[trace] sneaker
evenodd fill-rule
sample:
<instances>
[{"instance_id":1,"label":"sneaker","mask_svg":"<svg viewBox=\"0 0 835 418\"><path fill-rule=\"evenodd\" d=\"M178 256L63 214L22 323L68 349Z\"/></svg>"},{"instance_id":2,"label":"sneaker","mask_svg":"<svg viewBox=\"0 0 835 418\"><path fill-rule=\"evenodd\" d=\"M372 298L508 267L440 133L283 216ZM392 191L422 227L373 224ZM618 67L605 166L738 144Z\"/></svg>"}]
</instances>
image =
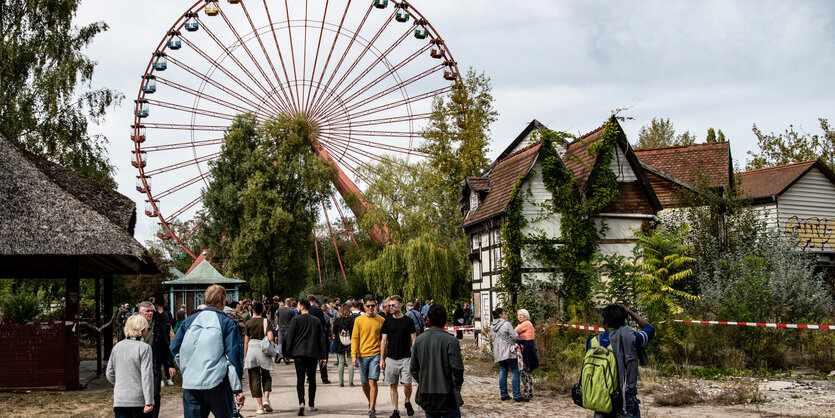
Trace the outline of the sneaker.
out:
<instances>
[{"instance_id":1,"label":"sneaker","mask_svg":"<svg viewBox=\"0 0 835 418\"><path fill-rule=\"evenodd\" d=\"M312 405L310 405L308 409L310 411L318 411L318 408Z\"/></svg>"},{"instance_id":2,"label":"sneaker","mask_svg":"<svg viewBox=\"0 0 835 418\"><path fill-rule=\"evenodd\" d=\"M514 398L514 402L526 402L526 399L522 398Z\"/></svg>"},{"instance_id":3,"label":"sneaker","mask_svg":"<svg viewBox=\"0 0 835 418\"><path fill-rule=\"evenodd\" d=\"M256 412L256 414L264 414L265 412L265 410L263 409L257 409Z\"/></svg>"},{"instance_id":4,"label":"sneaker","mask_svg":"<svg viewBox=\"0 0 835 418\"><path fill-rule=\"evenodd\" d=\"M410 402L406 402L405 404L405 408L408 416L413 416L415 412Z\"/></svg>"},{"instance_id":5,"label":"sneaker","mask_svg":"<svg viewBox=\"0 0 835 418\"><path fill-rule=\"evenodd\" d=\"M322 384L330 384L331 382L329 380L325 379L322 382Z\"/></svg>"},{"instance_id":6,"label":"sneaker","mask_svg":"<svg viewBox=\"0 0 835 418\"><path fill-rule=\"evenodd\" d=\"M355 387L355 384L354 383L350 383L349 386L351 387Z\"/></svg>"},{"instance_id":7,"label":"sneaker","mask_svg":"<svg viewBox=\"0 0 835 418\"><path fill-rule=\"evenodd\" d=\"M368 413L369 418L376 418L376 411L374 409L370 409Z\"/></svg>"},{"instance_id":8,"label":"sneaker","mask_svg":"<svg viewBox=\"0 0 835 418\"><path fill-rule=\"evenodd\" d=\"M168 384L166 385L172 386L174 385L174 381L173 383L172 379L168 379L166 383Z\"/></svg>"},{"instance_id":9,"label":"sneaker","mask_svg":"<svg viewBox=\"0 0 835 418\"><path fill-rule=\"evenodd\" d=\"M302 402L301 404L299 404L298 416L305 416L305 411L304 413L305 406Z\"/></svg>"},{"instance_id":10,"label":"sneaker","mask_svg":"<svg viewBox=\"0 0 835 418\"><path fill-rule=\"evenodd\" d=\"M273 410L269 402L264 402L263 404L263 408L265 412L269 413L273 412Z\"/></svg>"},{"instance_id":11,"label":"sneaker","mask_svg":"<svg viewBox=\"0 0 835 418\"><path fill-rule=\"evenodd\" d=\"M504 396L506 397L501 397L500 400L502 401L506 401L512 398L508 397L510 396Z\"/></svg>"},{"instance_id":12,"label":"sneaker","mask_svg":"<svg viewBox=\"0 0 835 418\"><path fill-rule=\"evenodd\" d=\"M161 387L165 387L166 385L165 380L163 379L161 379L160 385Z\"/></svg>"},{"instance_id":13,"label":"sneaker","mask_svg":"<svg viewBox=\"0 0 835 418\"><path fill-rule=\"evenodd\" d=\"M339 385L340 387L344 387L344 383L340 383Z\"/></svg>"},{"instance_id":14,"label":"sneaker","mask_svg":"<svg viewBox=\"0 0 835 418\"><path fill-rule=\"evenodd\" d=\"M400 415L398 410L394 410L392 414L391 414L389 418L400 418Z\"/></svg>"}]
</instances>

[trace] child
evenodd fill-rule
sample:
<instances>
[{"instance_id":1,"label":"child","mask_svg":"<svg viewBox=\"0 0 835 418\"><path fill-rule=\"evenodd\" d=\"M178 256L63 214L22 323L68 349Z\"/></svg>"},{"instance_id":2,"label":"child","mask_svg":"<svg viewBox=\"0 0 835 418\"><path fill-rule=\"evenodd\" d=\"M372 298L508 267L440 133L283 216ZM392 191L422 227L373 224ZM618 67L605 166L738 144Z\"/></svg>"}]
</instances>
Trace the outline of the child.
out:
<instances>
[{"instance_id":1,"label":"child","mask_svg":"<svg viewBox=\"0 0 835 418\"><path fill-rule=\"evenodd\" d=\"M603 324L607 331L592 338L597 338L600 346L605 347L611 346L617 362L619 387L623 396L623 402L618 406L618 410L609 414L595 413L595 418L618 418L623 417L640 418L640 402L637 397L638 363L649 364L643 347L653 338L656 329L643 318L626 307L619 305L609 305L602 310ZM641 329L637 331L628 326L624 326L627 315L632 317ZM591 348L591 338L587 347L587 349Z\"/></svg>"}]
</instances>

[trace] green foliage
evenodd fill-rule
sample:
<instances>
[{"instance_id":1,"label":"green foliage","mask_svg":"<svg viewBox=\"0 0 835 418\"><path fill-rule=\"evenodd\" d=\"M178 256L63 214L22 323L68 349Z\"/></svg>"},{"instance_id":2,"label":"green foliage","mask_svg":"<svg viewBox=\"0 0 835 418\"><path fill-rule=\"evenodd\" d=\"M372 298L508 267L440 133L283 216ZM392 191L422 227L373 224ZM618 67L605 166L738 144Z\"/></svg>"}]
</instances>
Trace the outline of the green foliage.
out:
<instances>
[{"instance_id":1,"label":"green foliage","mask_svg":"<svg viewBox=\"0 0 835 418\"><path fill-rule=\"evenodd\" d=\"M136 302L148 300L152 296L156 297L160 302L165 294L165 286L163 282L174 278L169 269L172 264L158 248L152 247L148 249L149 253L159 268L162 273L154 275L141 275L127 276L123 278L123 286L130 297L130 300ZM89 295L92 299L93 294Z\"/></svg>"},{"instance_id":2,"label":"green foliage","mask_svg":"<svg viewBox=\"0 0 835 418\"><path fill-rule=\"evenodd\" d=\"M228 272L245 279L252 290L266 294L294 294L310 282L315 270L314 262L310 256L313 252L313 230L318 213L317 206L330 196L332 169L322 158L311 151L318 130L302 116L281 115L258 126L254 114L239 115L225 135L225 141L219 158L211 163L212 181L204 196L205 223L198 241L213 254L229 262Z\"/></svg>"},{"instance_id":3,"label":"green foliage","mask_svg":"<svg viewBox=\"0 0 835 418\"><path fill-rule=\"evenodd\" d=\"M635 149L655 148L684 145L689 145L695 143L696 139L695 135L687 131L676 136L673 124L669 118L665 119L661 118L653 118L650 124L641 128L639 132L638 141L634 146Z\"/></svg>"},{"instance_id":4,"label":"green foliage","mask_svg":"<svg viewBox=\"0 0 835 418\"><path fill-rule=\"evenodd\" d=\"M95 36L108 28L102 21L79 27L73 22L80 0L33 1L29 0L4 0L0 6L0 77L4 86L0 91L0 131L8 138L30 151L111 187L115 187L114 170L106 155L107 139L102 136L90 136L87 131L89 122L97 124L102 121L108 108L121 102L123 94L105 88L89 90L96 63L79 51L91 43Z\"/></svg>"},{"instance_id":5,"label":"green foliage","mask_svg":"<svg viewBox=\"0 0 835 418\"><path fill-rule=\"evenodd\" d=\"M20 324L32 321L38 318L42 311L41 303L37 295L31 292L21 291L21 292L6 295L0 302L0 307L2 307L2 312L7 315L11 323L16 324Z\"/></svg>"},{"instance_id":6,"label":"green foliage","mask_svg":"<svg viewBox=\"0 0 835 418\"><path fill-rule=\"evenodd\" d=\"M752 129L757 138L759 153L747 151L752 158L746 165L747 170L794 163L813 159L820 158L831 168L835 166L835 131L831 128L827 119L818 118L822 134L812 134L795 130L792 124L783 134L770 133L766 134L759 130L755 123Z\"/></svg>"},{"instance_id":7,"label":"green foliage","mask_svg":"<svg viewBox=\"0 0 835 418\"><path fill-rule=\"evenodd\" d=\"M683 313L682 300L697 300L699 297L678 289L679 282L692 274L692 269L684 267L695 262L694 258L685 255L689 250L688 246L682 243L683 239L687 234L689 227L685 224L669 233L658 228L647 234L636 232L635 236L638 240L634 250L636 257L639 261L642 274L638 276L638 290L640 303L649 318L656 320L664 320L673 318Z\"/></svg>"},{"instance_id":8,"label":"green foliage","mask_svg":"<svg viewBox=\"0 0 835 418\"><path fill-rule=\"evenodd\" d=\"M521 270L523 263L521 251L527 239L522 231L527 222L522 210L524 200L520 194L525 177L520 175L511 191L509 203L506 208L505 220L501 227L502 245L502 270L496 287L499 293L499 297L503 307L512 312L516 311L512 305L512 296L518 293L521 286Z\"/></svg>"},{"instance_id":9,"label":"green foliage","mask_svg":"<svg viewBox=\"0 0 835 418\"><path fill-rule=\"evenodd\" d=\"M518 300L517 307L527 309L531 316L530 320L540 323L547 321L556 316L559 312L560 301L559 300L559 283L555 280L542 281L536 280L529 283L524 283L518 295ZM514 316L516 311L513 311Z\"/></svg>"},{"instance_id":10,"label":"green foliage","mask_svg":"<svg viewBox=\"0 0 835 418\"><path fill-rule=\"evenodd\" d=\"M718 143L727 142L726 138L724 134L720 128L717 132L713 127L708 129L705 143Z\"/></svg>"},{"instance_id":11,"label":"green foliage","mask_svg":"<svg viewBox=\"0 0 835 418\"><path fill-rule=\"evenodd\" d=\"M620 304L626 306L637 306L639 292L638 289L638 278L639 268L635 263L633 259L616 254L602 256L598 256L596 260L597 267L596 270L601 274L605 274L606 280L601 282L602 288L599 293L603 298L604 304Z\"/></svg>"}]
</instances>

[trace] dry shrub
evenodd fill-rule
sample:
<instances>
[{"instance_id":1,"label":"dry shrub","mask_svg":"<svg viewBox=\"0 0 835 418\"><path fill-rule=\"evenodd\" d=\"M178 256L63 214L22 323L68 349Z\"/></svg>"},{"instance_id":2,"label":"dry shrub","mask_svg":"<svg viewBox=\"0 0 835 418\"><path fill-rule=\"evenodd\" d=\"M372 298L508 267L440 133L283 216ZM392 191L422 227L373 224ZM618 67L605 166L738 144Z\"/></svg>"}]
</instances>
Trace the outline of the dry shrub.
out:
<instances>
[{"instance_id":1,"label":"dry shrub","mask_svg":"<svg viewBox=\"0 0 835 418\"><path fill-rule=\"evenodd\" d=\"M728 405L748 404L753 403L759 403L765 400L765 396L759 391L759 382L754 379L740 379L740 380L723 385L718 394L713 399L713 401L721 404Z\"/></svg>"},{"instance_id":2,"label":"dry shrub","mask_svg":"<svg viewBox=\"0 0 835 418\"><path fill-rule=\"evenodd\" d=\"M665 387L661 385L656 385L654 389L655 393L654 399L657 406L679 406L695 404L702 401L702 397L694 387L689 382L675 380Z\"/></svg>"},{"instance_id":3,"label":"dry shrub","mask_svg":"<svg viewBox=\"0 0 835 418\"><path fill-rule=\"evenodd\" d=\"M737 369L744 368L748 360L748 359L744 351L734 347L722 347L716 351L719 357L719 362L722 368L727 369Z\"/></svg>"}]
</instances>

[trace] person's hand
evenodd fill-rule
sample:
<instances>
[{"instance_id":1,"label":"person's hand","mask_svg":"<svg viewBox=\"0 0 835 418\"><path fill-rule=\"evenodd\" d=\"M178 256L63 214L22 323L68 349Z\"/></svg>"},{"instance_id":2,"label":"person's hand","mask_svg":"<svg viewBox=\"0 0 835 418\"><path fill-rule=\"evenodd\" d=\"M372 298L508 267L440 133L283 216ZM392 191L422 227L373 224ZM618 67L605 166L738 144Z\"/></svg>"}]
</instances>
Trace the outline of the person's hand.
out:
<instances>
[{"instance_id":1,"label":"person's hand","mask_svg":"<svg viewBox=\"0 0 835 418\"><path fill-rule=\"evenodd\" d=\"M154 406L153 404L151 405L145 405L143 409L143 413L146 414L147 414L153 411Z\"/></svg>"},{"instance_id":2,"label":"person's hand","mask_svg":"<svg viewBox=\"0 0 835 418\"><path fill-rule=\"evenodd\" d=\"M327 363L327 360L325 359L320 359L319 361L320 367L324 367Z\"/></svg>"},{"instance_id":3,"label":"person's hand","mask_svg":"<svg viewBox=\"0 0 835 418\"><path fill-rule=\"evenodd\" d=\"M243 392L235 394L235 402L238 408L239 409L243 407L245 399L245 396Z\"/></svg>"},{"instance_id":4,"label":"person's hand","mask_svg":"<svg viewBox=\"0 0 835 418\"><path fill-rule=\"evenodd\" d=\"M169 370L169 375L171 380L172 379L175 377L176 373L176 369L173 367L169 367L168 372Z\"/></svg>"},{"instance_id":5,"label":"person's hand","mask_svg":"<svg viewBox=\"0 0 835 418\"><path fill-rule=\"evenodd\" d=\"M385 371L386 366L385 361L384 359L381 359L380 363L380 367L381 371Z\"/></svg>"},{"instance_id":6,"label":"person's hand","mask_svg":"<svg viewBox=\"0 0 835 418\"><path fill-rule=\"evenodd\" d=\"M358 367L358 361L356 357L352 357L352 364L354 367Z\"/></svg>"}]
</instances>

